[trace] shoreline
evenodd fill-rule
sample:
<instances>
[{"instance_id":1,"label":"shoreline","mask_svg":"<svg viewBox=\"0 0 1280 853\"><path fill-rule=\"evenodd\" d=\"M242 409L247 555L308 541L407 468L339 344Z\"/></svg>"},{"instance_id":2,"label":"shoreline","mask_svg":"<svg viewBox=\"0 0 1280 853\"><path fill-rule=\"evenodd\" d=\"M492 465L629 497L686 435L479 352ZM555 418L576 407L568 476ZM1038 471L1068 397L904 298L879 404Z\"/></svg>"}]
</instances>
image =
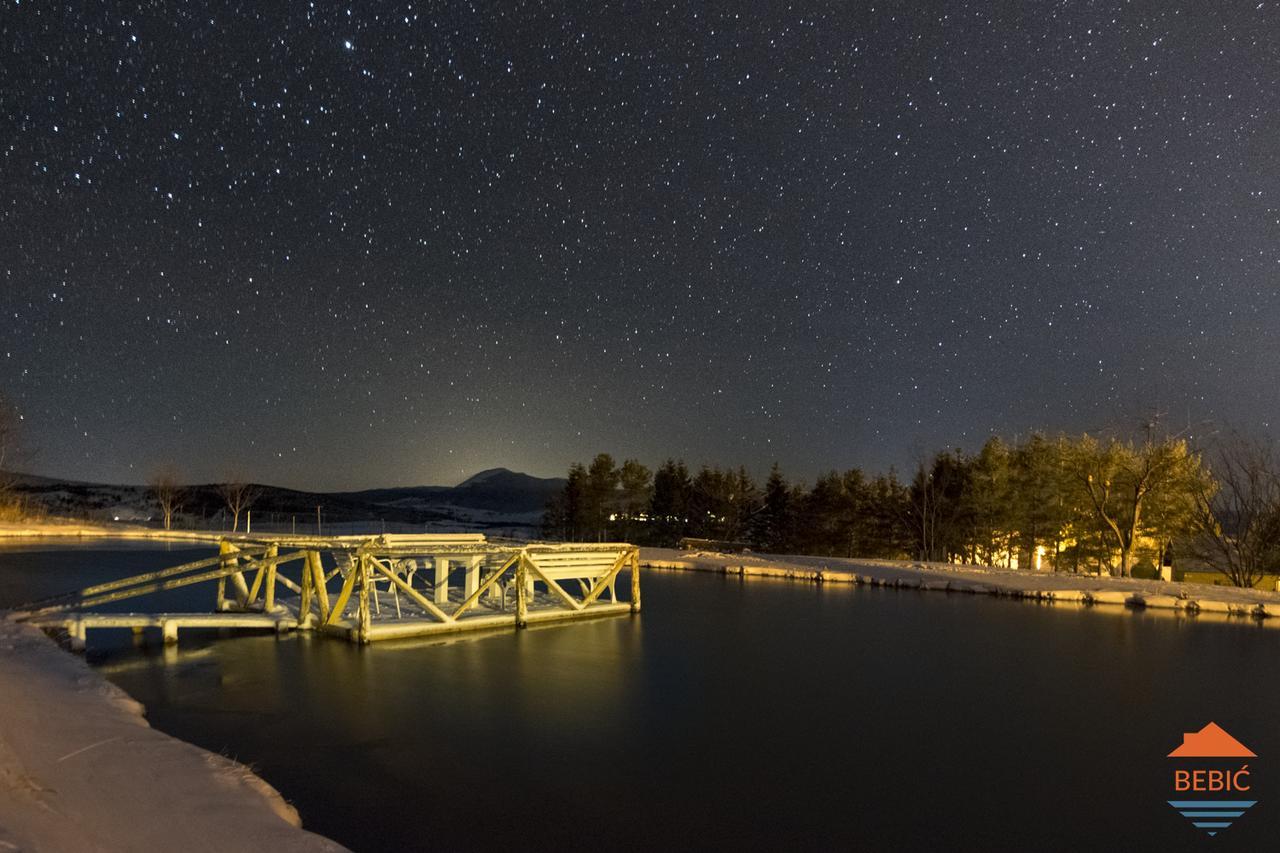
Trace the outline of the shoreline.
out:
<instances>
[{"instance_id":1,"label":"shoreline","mask_svg":"<svg viewBox=\"0 0 1280 853\"><path fill-rule=\"evenodd\" d=\"M113 525L55 519L35 522L0 522L0 544L9 539L113 539L204 542L216 543L223 538L241 536L245 534L207 531L165 530L128 525Z\"/></svg>"},{"instance_id":2,"label":"shoreline","mask_svg":"<svg viewBox=\"0 0 1280 853\"><path fill-rule=\"evenodd\" d=\"M0 729L0 849L39 850L221 850L344 851L342 845L303 829L297 812L273 787L246 766L156 730L146 721L144 707L93 669L80 657L67 653L40 630L0 615Z\"/></svg>"},{"instance_id":3,"label":"shoreline","mask_svg":"<svg viewBox=\"0 0 1280 853\"><path fill-rule=\"evenodd\" d=\"M1248 618L1280 629L1280 592L1192 583L1027 571L978 566L785 555L732 554L653 548L640 548L641 566L656 570L694 571L744 577L779 578L825 583L851 584L928 591L963 593L1083 605L1121 606L1136 610L1159 609L1190 615L1215 614L1226 617Z\"/></svg>"}]
</instances>

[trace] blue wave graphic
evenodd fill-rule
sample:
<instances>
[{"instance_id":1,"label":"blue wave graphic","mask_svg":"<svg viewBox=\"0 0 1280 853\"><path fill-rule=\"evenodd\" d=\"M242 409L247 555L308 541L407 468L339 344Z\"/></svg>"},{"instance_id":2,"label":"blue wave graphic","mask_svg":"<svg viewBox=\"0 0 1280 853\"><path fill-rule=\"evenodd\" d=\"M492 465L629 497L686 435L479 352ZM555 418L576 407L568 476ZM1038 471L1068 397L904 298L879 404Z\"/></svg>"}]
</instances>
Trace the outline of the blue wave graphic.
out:
<instances>
[{"instance_id":1,"label":"blue wave graphic","mask_svg":"<svg viewBox=\"0 0 1280 853\"><path fill-rule=\"evenodd\" d=\"M1258 802L1254 800L1173 800L1167 802L1185 817L1191 820L1195 827L1205 830L1209 836L1214 836L1221 830L1230 827L1234 819L1238 818Z\"/></svg>"}]
</instances>

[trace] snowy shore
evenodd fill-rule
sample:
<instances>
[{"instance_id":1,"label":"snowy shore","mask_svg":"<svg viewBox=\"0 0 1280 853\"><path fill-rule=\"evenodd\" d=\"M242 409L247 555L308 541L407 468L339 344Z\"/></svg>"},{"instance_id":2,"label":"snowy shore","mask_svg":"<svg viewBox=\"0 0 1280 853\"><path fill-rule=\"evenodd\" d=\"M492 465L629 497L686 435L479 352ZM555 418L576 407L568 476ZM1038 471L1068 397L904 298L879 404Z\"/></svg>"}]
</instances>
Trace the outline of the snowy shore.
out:
<instances>
[{"instance_id":1,"label":"snowy shore","mask_svg":"<svg viewBox=\"0 0 1280 853\"><path fill-rule=\"evenodd\" d=\"M211 531L164 530L124 524L98 524L60 519L48 519L32 522L0 522L0 541L16 539L70 538L93 539L139 539L165 541L217 542L228 534Z\"/></svg>"},{"instance_id":2,"label":"snowy shore","mask_svg":"<svg viewBox=\"0 0 1280 853\"><path fill-rule=\"evenodd\" d=\"M781 555L739 554L652 548L641 548L641 564L647 568L711 572L737 576L789 578L828 583L862 584L872 586L990 595L1046 601L1175 610L1189 615L1217 615L1254 618L1271 627L1280 627L1280 592L1201 584L1104 577L1063 573L1022 571L988 567Z\"/></svg>"},{"instance_id":3,"label":"snowy shore","mask_svg":"<svg viewBox=\"0 0 1280 853\"><path fill-rule=\"evenodd\" d=\"M298 815L271 786L244 766L152 729L144 719L142 706L88 667L84 660L63 651L39 630L0 616L0 808L0 850L45 851L251 851L342 851L341 845L301 829Z\"/></svg>"}]
</instances>

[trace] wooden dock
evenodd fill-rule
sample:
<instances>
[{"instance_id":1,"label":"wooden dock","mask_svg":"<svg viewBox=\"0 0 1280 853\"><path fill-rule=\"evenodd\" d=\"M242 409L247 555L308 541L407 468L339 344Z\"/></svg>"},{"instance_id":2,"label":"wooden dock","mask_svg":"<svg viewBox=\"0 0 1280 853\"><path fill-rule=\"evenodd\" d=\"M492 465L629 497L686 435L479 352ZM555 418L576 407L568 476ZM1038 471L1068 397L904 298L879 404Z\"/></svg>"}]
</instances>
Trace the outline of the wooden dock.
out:
<instances>
[{"instance_id":1,"label":"wooden dock","mask_svg":"<svg viewBox=\"0 0 1280 853\"><path fill-rule=\"evenodd\" d=\"M577 620L640 612L639 549L626 543L534 543L519 545L491 543L479 534L425 534L366 537L229 537L221 541L216 556L88 587L23 606L18 618L46 629L66 631L72 648L84 650L90 629L159 629L164 643L176 643L180 629L223 629L286 632L295 630L314 631L359 643L497 628L521 628L531 623ZM115 613L92 608L201 583L216 586L211 613ZM617 578L625 570L630 572L630 597L625 601L617 597Z\"/></svg>"}]
</instances>

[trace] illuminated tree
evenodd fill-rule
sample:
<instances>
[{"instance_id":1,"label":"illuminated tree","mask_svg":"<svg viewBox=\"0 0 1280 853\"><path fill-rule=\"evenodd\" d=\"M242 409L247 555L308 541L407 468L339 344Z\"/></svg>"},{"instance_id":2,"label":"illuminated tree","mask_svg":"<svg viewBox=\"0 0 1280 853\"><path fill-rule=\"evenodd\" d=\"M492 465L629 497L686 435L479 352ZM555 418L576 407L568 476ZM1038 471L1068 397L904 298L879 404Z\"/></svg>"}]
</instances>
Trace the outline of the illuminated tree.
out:
<instances>
[{"instance_id":1,"label":"illuminated tree","mask_svg":"<svg viewBox=\"0 0 1280 853\"><path fill-rule=\"evenodd\" d=\"M1134 544L1141 533L1148 532L1159 538L1168 539L1188 520L1191 496L1206 487L1207 475L1198 455L1192 453L1185 441L1177 439L1150 440L1138 445L1113 439L1102 442L1086 434L1075 444L1073 470L1077 483L1083 488L1106 540L1119 555L1118 573L1123 577L1131 576ZM1151 518L1143 516L1148 507L1152 509Z\"/></svg>"},{"instance_id":2,"label":"illuminated tree","mask_svg":"<svg viewBox=\"0 0 1280 853\"><path fill-rule=\"evenodd\" d=\"M240 515L252 507L262 493L262 489L256 485L246 482L244 478L233 474L226 482L220 484L215 487L233 518L233 532L238 531L238 524Z\"/></svg>"}]
</instances>

